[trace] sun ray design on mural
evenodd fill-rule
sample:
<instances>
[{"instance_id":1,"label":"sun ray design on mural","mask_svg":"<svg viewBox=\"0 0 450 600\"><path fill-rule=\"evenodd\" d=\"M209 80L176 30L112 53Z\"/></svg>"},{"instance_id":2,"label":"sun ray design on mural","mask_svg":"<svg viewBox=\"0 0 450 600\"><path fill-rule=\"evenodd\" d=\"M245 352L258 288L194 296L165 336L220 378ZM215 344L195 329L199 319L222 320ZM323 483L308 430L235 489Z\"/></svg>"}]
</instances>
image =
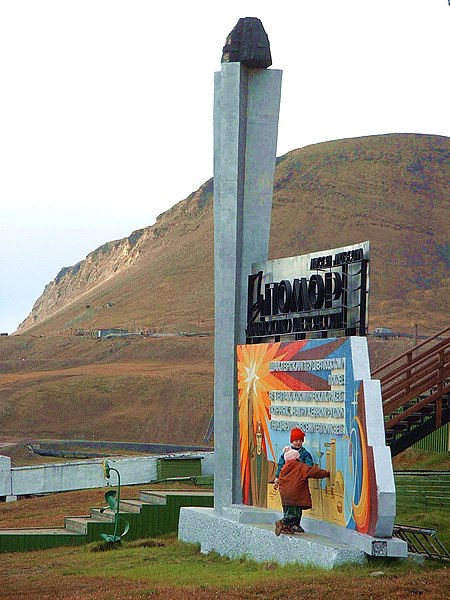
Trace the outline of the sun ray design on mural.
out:
<instances>
[{"instance_id":1,"label":"sun ray design on mural","mask_svg":"<svg viewBox=\"0 0 450 600\"><path fill-rule=\"evenodd\" d=\"M257 438L258 430L262 435L261 450L266 458L269 450L273 460L275 455L268 428L270 400L269 395L270 390L290 390L292 385L284 382L281 374L271 374L270 369L270 361L288 360L306 342L299 342L286 350L280 351L281 343L237 346L238 372L238 392L239 414L241 483L243 494L243 503L252 504L251 461ZM310 389L309 386L301 386L305 389Z\"/></svg>"}]
</instances>

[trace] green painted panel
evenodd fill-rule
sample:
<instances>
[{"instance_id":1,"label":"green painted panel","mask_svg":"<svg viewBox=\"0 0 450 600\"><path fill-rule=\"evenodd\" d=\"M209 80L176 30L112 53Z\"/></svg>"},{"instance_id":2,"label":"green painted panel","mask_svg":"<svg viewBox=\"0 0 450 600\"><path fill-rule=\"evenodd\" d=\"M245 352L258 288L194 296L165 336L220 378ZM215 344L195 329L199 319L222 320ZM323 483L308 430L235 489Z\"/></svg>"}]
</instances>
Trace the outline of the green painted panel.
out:
<instances>
[{"instance_id":1,"label":"green painted panel","mask_svg":"<svg viewBox=\"0 0 450 600\"><path fill-rule=\"evenodd\" d=\"M104 533L111 535L114 533L114 523L105 521L106 522L87 522L87 542L89 543L100 540L100 535Z\"/></svg>"},{"instance_id":2,"label":"green painted panel","mask_svg":"<svg viewBox=\"0 0 450 600\"><path fill-rule=\"evenodd\" d=\"M160 535L168 532L167 523L167 507L164 505L158 505L156 513L157 515L157 520L155 530L155 535Z\"/></svg>"},{"instance_id":3,"label":"green painted panel","mask_svg":"<svg viewBox=\"0 0 450 600\"><path fill-rule=\"evenodd\" d=\"M208 487L212 488L214 483L214 477L211 475L207 475L205 476L195 476L193 479L193 483L194 481L195 485Z\"/></svg>"},{"instance_id":4,"label":"green painted panel","mask_svg":"<svg viewBox=\"0 0 450 600\"><path fill-rule=\"evenodd\" d=\"M170 531L178 531L179 513L181 507L192 506L213 506L214 499L212 495L198 496L200 495L185 495L179 496L171 495L167 497L167 504L169 516L169 521Z\"/></svg>"},{"instance_id":5,"label":"green painted panel","mask_svg":"<svg viewBox=\"0 0 450 600\"><path fill-rule=\"evenodd\" d=\"M68 535L63 533L59 534L17 534L9 535L0 533L0 552L20 552L38 550L64 546L72 546L85 544L87 540L85 535Z\"/></svg>"},{"instance_id":6,"label":"green painted panel","mask_svg":"<svg viewBox=\"0 0 450 600\"><path fill-rule=\"evenodd\" d=\"M426 475L421 475L401 474L401 472L395 472L395 482L397 495L405 499L410 498L414 503L416 507L420 507L426 509L431 506L446 507L450 505L450 475L441 473Z\"/></svg>"},{"instance_id":7,"label":"green painted panel","mask_svg":"<svg viewBox=\"0 0 450 600\"><path fill-rule=\"evenodd\" d=\"M449 434L449 423L436 430L426 437L412 446L415 448L423 450L441 453L447 453L450 449L449 445L450 441Z\"/></svg>"},{"instance_id":8,"label":"green painted panel","mask_svg":"<svg viewBox=\"0 0 450 600\"><path fill-rule=\"evenodd\" d=\"M24 547L24 536L3 534L0 538L0 552L10 552L23 551Z\"/></svg>"},{"instance_id":9,"label":"green painted panel","mask_svg":"<svg viewBox=\"0 0 450 600\"><path fill-rule=\"evenodd\" d=\"M201 467L201 459L199 458L177 459L163 458L157 461L157 480L175 477L202 476Z\"/></svg>"},{"instance_id":10,"label":"green painted panel","mask_svg":"<svg viewBox=\"0 0 450 600\"><path fill-rule=\"evenodd\" d=\"M130 531L129 533L132 532L132 538L129 539L138 539L142 537L142 533L143 515L141 510L141 513L133 515L133 519L131 523L130 521ZM126 537L125 539L128 539L128 533Z\"/></svg>"},{"instance_id":11,"label":"green painted panel","mask_svg":"<svg viewBox=\"0 0 450 600\"><path fill-rule=\"evenodd\" d=\"M161 529L161 533L167 533L171 531L175 531L171 525L171 516L172 512L170 511L168 506L165 506L163 512L162 510Z\"/></svg>"},{"instance_id":12,"label":"green painted panel","mask_svg":"<svg viewBox=\"0 0 450 600\"><path fill-rule=\"evenodd\" d=\"M150 507L146 513L146 517L143 523L142 537L152 537L160 535L161 531L162 520L164 516L165 510L165 506L155 505Z\"/></svg>"},{"instance_id":13,"label":"green painted panel","mask_svg":"<svg viewBox=\"0 0 450 600\"><path fill-rule=\"evenodd\" d=\"M139 513L126 513L120 512L120 517L118 524L117 534L121 536L126 526L124 520L128 522L129 526L129 530L123 539L126 540L136 540L139 536L139 525L143 519Z\"/></svg>"}]
</instances>

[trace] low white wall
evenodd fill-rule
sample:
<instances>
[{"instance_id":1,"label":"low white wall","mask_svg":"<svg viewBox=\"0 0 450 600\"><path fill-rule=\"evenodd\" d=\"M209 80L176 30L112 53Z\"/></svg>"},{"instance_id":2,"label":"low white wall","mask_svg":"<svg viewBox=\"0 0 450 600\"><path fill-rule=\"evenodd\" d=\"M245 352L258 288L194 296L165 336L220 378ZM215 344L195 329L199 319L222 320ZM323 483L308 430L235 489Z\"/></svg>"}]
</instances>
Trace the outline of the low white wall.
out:
<instances>
[{"instance_id":1,"label":"low white wall","mask_svg":"<svg viewBox=\"0 0 450 600\"><path fill-rule=\"evenodd\" d=\"M0 496L11 496L11 461L10 457L0 456Z\"/></svg>"},{"instance_id":2,"label":"low white wall","mask_svg":"<svg viewBox=\"0 0 450 600\"><path fill-rule=\"evenodd\" d=\"M108 484L113 486L117 484L117 474L112 472L109 480L105 480L101 463L103 459L97 459L11 468L9 457L0 456L0 496L18 496L92 488L103 487ZM182 457L193 458L197 457L201 458L202 474L211 475L214 471L214 465L213 452L207 453L193 453L173 454L167 455L114 458L108 458L109 465L119 471L122 485L144 484L157 479L157 462L158 458Z\"/></svg>"},{"instance_id":3,"label":"low white wall","mask_svg":"<svg viewBox=\"0 0 450 600\"><path fill-rule=\"evenodd\" d=\"M201 456L204 458L201 462L202 466L202 475L214 475L215 463L214 452L199 452L197 453L192 453L192 456Z\"/></svg>"}]
</instances>

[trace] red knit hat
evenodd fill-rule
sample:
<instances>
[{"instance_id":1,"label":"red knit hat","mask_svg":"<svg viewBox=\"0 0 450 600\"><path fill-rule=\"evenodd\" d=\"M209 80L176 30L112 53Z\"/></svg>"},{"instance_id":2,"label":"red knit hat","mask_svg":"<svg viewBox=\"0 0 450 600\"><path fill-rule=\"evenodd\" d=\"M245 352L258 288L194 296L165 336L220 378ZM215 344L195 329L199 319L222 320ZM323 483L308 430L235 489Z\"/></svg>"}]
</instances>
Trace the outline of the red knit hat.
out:
<instances>
[{"instance_id":1,"label":"red knit hat","mask_svg":"<svg viewBox=\"0 0 450 600\"><path fill-rule=\"evenodd\" d=\"M305 437L305 433L299 428L293 428L290 433L290 441L291 443L298 440L303 441Z\"/></svg>"}]
</instances>

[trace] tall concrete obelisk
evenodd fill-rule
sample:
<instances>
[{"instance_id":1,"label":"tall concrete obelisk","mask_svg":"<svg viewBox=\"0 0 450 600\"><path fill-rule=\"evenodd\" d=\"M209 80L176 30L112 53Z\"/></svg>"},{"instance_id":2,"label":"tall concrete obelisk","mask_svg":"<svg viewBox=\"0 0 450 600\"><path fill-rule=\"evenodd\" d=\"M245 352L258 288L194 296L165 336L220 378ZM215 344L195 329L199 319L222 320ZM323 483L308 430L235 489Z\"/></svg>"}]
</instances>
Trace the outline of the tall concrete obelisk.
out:
<instances>
[{"instance_id":1,"label":"tall concrete obelisk","mask_svg":"<svg viewBox=\"0 0 450 600\"><path fill-rule=\"evenodd\" d=\"M236 356L236 345L244 343L247 308L247 282L252 263L267 260L269 239L282 72L266 68L272 65L269 42L260 20L255 18L240 19L227 38L223 53L221 71L215 74L214 125L214 176L215 324L214 396L215 508L219 509L241 501Z\"/></svg>"},{"instance_id":2,"label":"tall concrete obelisk","mask_svg":"<svg viewBox=\"0 0 450 600\"><path fill-rule=\"evenodd\" d=\"M281 81L281 71L267 70L271 63L269 42L259 19L241 19L226 40L221 71L215 75L214 139L215 331L215 349L214 422L215 434L214 509L205 507L181 507L178 534L180 540L200 544L201 552L214 551L233 558L245 555L259 561L296 562L329 568L345 562L363 562L365 555L407 557L407 543L389 537L377 538L368 535L371 502L378 512L376 525L379 536L389 536L392 530L395 496L389 452L384 443L384 426L379 382L371 381L366 341L361 338L348 338L351 347L341 361L348 360L351 383L348 403L354 404L354 382L359 384L361 418L356 426L361 433L355 435L355 443L365 435L364 423L367 429L367 450L357 450L367 464L372 461L376 473L368 484L373 471L361 466L364 460L359 456L353 468L360 469L361 488L356 506L352 490L348 502L362 526L360 531L355 529L356 525L344 526L304 516L302 522L306 532L300 536L275 536L272 525L282 516L277 510L242 505L241 489L236 346L246 342L245 333L247 318L247 283L254 263L262 263L271 269L268 253ZM254 365L246 363L248 384L257 377ZM323 340L309 340L313 348Z\"/></svg>"}]
</instances>

